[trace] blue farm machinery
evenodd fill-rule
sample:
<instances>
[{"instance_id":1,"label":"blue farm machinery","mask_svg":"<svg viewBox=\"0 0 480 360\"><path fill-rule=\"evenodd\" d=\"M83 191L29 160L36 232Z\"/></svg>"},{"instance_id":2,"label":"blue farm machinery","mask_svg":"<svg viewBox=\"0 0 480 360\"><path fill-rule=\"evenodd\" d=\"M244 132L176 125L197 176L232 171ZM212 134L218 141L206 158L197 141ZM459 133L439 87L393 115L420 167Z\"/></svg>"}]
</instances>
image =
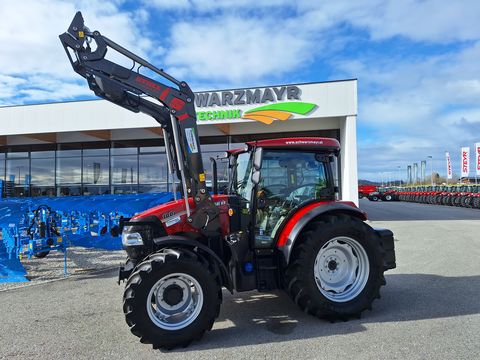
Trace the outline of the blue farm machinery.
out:
<instances>
[{"instance_id":1,"label":"blue farm machinery","mask_svg":"<svg viewBox=\"0 0 480 360\"><path fill-rule=\"evenodd\" d=\"M52 251L61 251L64 255L64 272L67 273L67 246L78 246L109 250L121 250L121 230L124 222L139 212L174 199L172 193L158 193L151 194L113 195L46 198L8 199L0 202L0 230L2 235L0 245L0 282L10 282L27 281L25 271L20 261L23 258L44 258Z\"/></svg>"}]
</instances>

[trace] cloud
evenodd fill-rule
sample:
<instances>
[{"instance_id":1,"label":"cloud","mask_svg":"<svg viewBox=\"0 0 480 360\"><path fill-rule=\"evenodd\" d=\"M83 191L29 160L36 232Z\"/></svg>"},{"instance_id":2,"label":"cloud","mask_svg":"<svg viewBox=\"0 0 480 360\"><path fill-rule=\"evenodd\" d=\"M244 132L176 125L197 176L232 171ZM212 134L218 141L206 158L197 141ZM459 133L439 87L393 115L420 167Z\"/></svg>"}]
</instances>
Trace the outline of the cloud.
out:
<instances>
[{"instance_id":1,"label":"cloud","mask_svg":"<svg viewBox=\"0 0 480 360\"><path fill-rule=\"evenodd\" d=\"M187 80L195 90L268 84L355 77L359 79L359 156L360 176L379 177L379 173L423 159L431 154L440 167L444 150L448 149L453 153L462 146L479 141L480 107L480 28L477 24L480 17L480 2L471 0L448 2L440 0L338 0L334 2L303 0L243 0L147 0L136 3L136 7L123 0L87 0L80 3L87 25L164 68L179 78ZM32 102L81 98L91 94L84 82L70 67L58 39L58 34L64 32L77 10L73 3L58 0L26 1L0 1L0 12L3 16L0 25L0 104Z\"/></svg>"},{"instance_id":2,"label":"cloud","mask_svg":"<svg viewBox=\"0 0 480 360\"><path fill-rule=\"evenodd\" d=\"M241 19L234 17L222 17L206 22L180 22L172 27L171 47L165 57L165 64L171 68L177 74L182 76L186 75L208 80L217 80L234 84L248 83L269 76L279 76L307 62L311 56L307 50L312 44L307 40L297 37L294 32L284 28L281 32L275 31L275 23L269 20L263 21L256 19Z\"/></svg>"},{"instance_id":3,"label":"cloud","mask_svg":"<svg viewBox=\"0 0 480 360\"><path fill-rule=\"evenodd\" d=\"M0 100L4 103L16 103L52 100L70 99L76 96L86 95L89 91L79 91L78 85L82 84L85 88L84 81L72 70L57 35L65 32L77 10L82 10L86 23L93 31L97 26L102 33L112 35L123 45L134 51L146 53L154 46L152 41L141 37L135 22L131 18L129 13L119 9L120 1L99 1L89 0L79 3L80 9L76 8L74 3L56 0L49 0L37 1L33 0L15 1L8 0L0 2L0 11L2 18L0 25L0 43L3 49L0 53L0 84L8 87L8 91L0 90ZM145 14L137 11L137 16L145 18ZM7 85L1 78L9 79Z\"/></svg>"}]
</instances>

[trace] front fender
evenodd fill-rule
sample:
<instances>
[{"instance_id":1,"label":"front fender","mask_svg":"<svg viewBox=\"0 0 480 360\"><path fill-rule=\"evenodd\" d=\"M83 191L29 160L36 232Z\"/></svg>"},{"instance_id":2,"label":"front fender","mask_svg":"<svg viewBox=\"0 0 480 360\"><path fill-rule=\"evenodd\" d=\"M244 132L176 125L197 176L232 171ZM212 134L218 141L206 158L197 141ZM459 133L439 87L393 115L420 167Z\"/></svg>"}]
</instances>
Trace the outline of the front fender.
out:
<instances>
[{"instance_id":1,"label":"front fender","mask_svg":"<svg viewBox=\"0 0 480 360\"><path fill-rule=\"evenodd\" d=\"M359 218L363 221L367 220L366 213L356 207L353 203L347 202L319 202L308 204L298 209L286 222L281 231L276 244L277 248L283 253L285 264L288 265L293 247L298 236L307 224L312 220L320 215L335 214L335 215L342 214L348 215Z\"/></svg>"},{"instance_id":2,"label":"front fender","mask_svg":"<svg viewBox=\"0 0 480 360\"><path fill-rule=\"evenodd\" d=\"M233 291L233 287L231 279L225 265L215 252L214 252L209 248L207 246L196 240L191 239L187 237L178 235L170 235L172 236L167 236L153 239L154 244L162 248L166 248L172 246L187 248L192 249L198 248L205 252L210 257L216 262L219 268L221 274L223 285L231 292Z\"/></svg>"}]
</instances>

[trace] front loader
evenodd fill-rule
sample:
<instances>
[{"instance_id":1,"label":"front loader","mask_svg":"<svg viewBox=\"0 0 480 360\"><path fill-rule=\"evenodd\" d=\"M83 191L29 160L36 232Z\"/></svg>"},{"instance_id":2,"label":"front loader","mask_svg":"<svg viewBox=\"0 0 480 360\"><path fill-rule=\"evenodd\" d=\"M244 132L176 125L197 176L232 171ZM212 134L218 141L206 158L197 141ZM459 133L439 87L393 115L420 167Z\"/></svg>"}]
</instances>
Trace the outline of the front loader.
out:
<instances>
[{"instance_id":1,"label":"front loader","mask_svg":"<svg viewBox=\"0 0 480 360\"><path fill-rule=\"evenodd\" d=\"M67 31L60 38L75 71L86 79L89 87L97 96L134 112L141 112L151 116L162 126L169 170L180 183L181 199L169 202L136 215L125 224L121 240L129 258L119 271L119 281L126 280L123 305L126 321L133 334L156 348L170 348L187 345L211 329L220 309L223 287L232 292L284 289L300 308L312 315L334 321L357 317L379 297L380 286L385 285L384 271L395 268L393 233L389 230L372 228L365 223L366 215L351 202L337 200L338 194L334 173L340 146L336 139L312 137L272 139L247 142L243 148L226 152L224 161L228 161L230 170L230 185L222 194L218 194L215 175L212 194L207 189L197 128L193 93L185 82L179 81L96 31L91 32L85 27L82 15L78 11ZM109 47L132 61L132 68L126 68L104 58ZM155 75L150 78L141 72L145 68Z\"/></svg>"}]
</instances>

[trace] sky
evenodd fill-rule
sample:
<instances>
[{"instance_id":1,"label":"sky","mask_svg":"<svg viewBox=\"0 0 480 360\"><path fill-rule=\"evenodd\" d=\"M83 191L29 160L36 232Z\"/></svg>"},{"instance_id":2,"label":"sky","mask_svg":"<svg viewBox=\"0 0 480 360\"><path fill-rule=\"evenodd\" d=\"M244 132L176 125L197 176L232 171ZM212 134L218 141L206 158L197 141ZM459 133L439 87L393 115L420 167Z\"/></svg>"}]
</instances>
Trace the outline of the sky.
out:
<instances>
[{"instance_id":1,"label":"sky","mask_svg":"<svg viewBox=\"0 0 480 360\"><path fill-rule=\"evenodd\" d=\"M451 153L454 174L460 174L460 147L470 146L473 159L473 145L480 140L480 1L468 0L451 1L441 0L338 0L334 1L292 0L86 0L80 1L40 0L1 0L0 5L0 105L27 104L94 98L83 79L73 72L57 37L66 30L76 11L81 10L90 30L97 30L175 76L188 82L194 91L358 78L358 152L359 178L373 180L405 178L407 165L433 157L433 164L427 163L427 174L432 164L435 172L445 175L445 150Z\"/></svg>"}]
</instances>

